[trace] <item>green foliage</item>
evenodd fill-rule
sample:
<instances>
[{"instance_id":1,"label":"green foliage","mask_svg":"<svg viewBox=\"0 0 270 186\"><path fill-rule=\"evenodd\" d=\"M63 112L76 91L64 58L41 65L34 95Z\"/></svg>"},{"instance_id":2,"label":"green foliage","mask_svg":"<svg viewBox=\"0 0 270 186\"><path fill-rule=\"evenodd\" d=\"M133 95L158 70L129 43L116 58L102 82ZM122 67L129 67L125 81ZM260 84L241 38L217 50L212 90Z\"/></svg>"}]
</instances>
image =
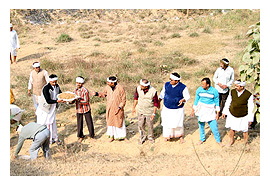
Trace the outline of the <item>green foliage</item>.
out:
<instances>
[{"instance_id":1,"label":"green foliage","mask_svg":"<svg viewBox=\"0 0 270 186\"><path fill-rule=\"evenodd\" d=\"M252 28L247 32L247 37L251 37L253 38L249 40L247 47L246 47L244 52L245 52L241 60L245 63L239 67L240 74L241 78L242 81L246 81L248 83L254 83L254 93L260 93L260 22L259 22L254 25L253 25L248 28ZM260 114L259 107L255 106L256 117L258 122L260 121Z\"/></svg>"},{"instance_id":2,"label":"green foliage","mask_svg":"<svg viewBox=\"0 0 270 186\"><path fill-rule=\"evenodd\" d=\"M73 39L67 34L62 34L58 37L57 42L61 43L65 42L69 42Z\"/></svg>"}]
</instances>

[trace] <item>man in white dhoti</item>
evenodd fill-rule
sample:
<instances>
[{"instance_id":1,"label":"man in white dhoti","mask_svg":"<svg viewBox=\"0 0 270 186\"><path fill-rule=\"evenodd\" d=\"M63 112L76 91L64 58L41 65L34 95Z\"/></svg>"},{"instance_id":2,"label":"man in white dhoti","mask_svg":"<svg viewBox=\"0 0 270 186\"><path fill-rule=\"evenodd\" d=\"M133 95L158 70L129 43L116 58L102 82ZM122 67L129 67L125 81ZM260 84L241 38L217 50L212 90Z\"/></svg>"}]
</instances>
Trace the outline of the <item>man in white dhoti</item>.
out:
<instances>
[{"instance_id":1,"label":"man in white dhoti","mask_svg":"<svg viewBox=\"0 0 270 186\"><path fill-rule=\"evenodd\" d=\"M171 139L172 138L180 138L180 143L184 143L184 124L183 126L184 118L184 105L190 98L189 92L187 88L184 84L180 82L181 76L177 73L175 72L170 75L170 81L166 82L159 96L159 100L160 102L163 98L164 100L164 104L161 113L161 118L162 120L161 124L163 127L163 136L165 141L167 141Z\"/></svg>"},{"instance_id":2,"label":"man in white dhoti","mask_svg":"<svg viewBox=\"0 0 270 186\"><path fill-rule=\"evenodd\" d=\"M235 131L242 131L245 143L247 146L247 148L249 148L248 141L248 129L249 125L253 122L254 117L253 110L254 108L253 95L247 90L245 88L246 83L239 80L238 80L236 81L235 82L235 89L231 90L231 91L226 101L222 116L224 119L227 114L226 125L224 127L232 129L229 131L230 141L228 145L229 146L230 146L234 143L234 139Z\"/></svg>"},{"instance_id":3,"label":"man in white dhoti","mask_svg":"<svg viewBox=\"0 0 270 186\"><path fill-rule=\"evenodd\" d=\"M38 102L39 102L36 112L37 118L37 123L40 124L46 125L47 127L50 131L50 144L57 142L58 145L62 142L58 139L57 131L57 127L55 118L56 114L56 108L58 107L58 103L61 102L65 102L62 100L58 100L57 98L57 94L59 94L63 91L61 91L59 86L57 83L58 77L53 74L49 76L49 83L43 87L41 95L39 98Z\"/></svg>"},{"instance_id":4,"label":"man in white dhoti","mask_svg":"<svg viewBox=\"0 0 270 186\"><path fill-rule=\"evenodd\" d=\"M11 23L10 24L10 59L11 65L14 61L17 65L16 56L17 58L17 49L20 49L20 46L18 36L16 31L12 29L14 28L13 27ZM13 62L12 60L12 55L14 58Z\"/></svg>"}]
</instances>

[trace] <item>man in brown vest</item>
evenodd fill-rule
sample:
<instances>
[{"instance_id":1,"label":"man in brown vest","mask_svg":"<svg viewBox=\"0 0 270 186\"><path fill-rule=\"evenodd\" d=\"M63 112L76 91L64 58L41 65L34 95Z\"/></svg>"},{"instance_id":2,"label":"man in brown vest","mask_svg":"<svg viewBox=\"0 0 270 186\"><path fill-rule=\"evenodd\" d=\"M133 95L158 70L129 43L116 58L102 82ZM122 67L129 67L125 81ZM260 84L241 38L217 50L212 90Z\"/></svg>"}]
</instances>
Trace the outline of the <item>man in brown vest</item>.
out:
<instances>
[{"instance_id":1,"label":"man in brown vest","mask_svg":"<svg viewBox=\"0 0 270 186\"><path fill-rule=\"evenodd\" d=\"M241 80L237 80L236 82L235 80L235 89L232 89L226 101L224 109L222 114L222 118L223 118L227 115L226 123L225 127L231 129L229 133L230 139L228 146L230 146L234 143L234 139L235 131L239 131L243 132L243 135L245 143L247 147L247 149L249 149L248 140L248 128L250 123L253 122L253 108L254 110L253 96L249 91L245 89L245 82L241 82Z\"/></svg>"},{"instance_id":2,"label":"man in brown vest","mask_svg":"<svg viewBox=\"0 0 270 186\"><path fill-rule=\"evenodd\" d=\"M35 108L36 109L37 109L38 103L38 99L41 95L41 93L43 86L47 84L49 81L49 76L47 71L43 69L40 68L40 63L38 62L34 62L32 66L33 66L33 70L31 71L28 86L28 95L31 96L31 90L33 87L33 100Z\"/></svg>"},{"instance_id":3,"label":"man in brown vest","mask_svg":"<svg viewBox=\"0 0 270 186\"><path fill-rule=\"evenodd\" d=\"M150 82L146 79L141 79L140 82L140 86L137 87L135 92L134 99L134 103L132 113L134 115L136 111L135 110L137 103L138 105L138 128L140 136L139 144L143 144L146 139L147 135L145 128L145 124L147 124L148 130L148 140L152 143L154 143L153 130L153 121L156 114L156 112L158 105L158 100L157 93L156 89L151 86L150 87Z\"/></svg>"}]
</instances>

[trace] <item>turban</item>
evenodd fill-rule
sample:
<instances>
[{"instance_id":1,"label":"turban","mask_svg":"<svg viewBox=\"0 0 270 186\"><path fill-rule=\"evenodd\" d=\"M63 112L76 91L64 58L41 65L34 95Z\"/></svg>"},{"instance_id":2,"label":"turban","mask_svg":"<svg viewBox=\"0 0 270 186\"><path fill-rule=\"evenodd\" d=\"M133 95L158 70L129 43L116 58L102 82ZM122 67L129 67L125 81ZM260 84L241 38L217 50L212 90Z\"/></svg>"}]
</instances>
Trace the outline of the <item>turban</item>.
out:
<instances>
[{"instance_id":1,"label":"turban","mask_svg":"<svg viewBox=\"0 0 270 186\"><path fill-rule=\"evenodd\" d=\"M141 80L143 79L140 80L140 85L145 86L145 87L150 86L150 81L147 82L149 83L145 83Z\"/></svg>"},{"instance_id":2,"label":"turban","mask_svg":"<svg viewBox=\"0 0 270 186\"><path fill-rule=\"evenodd\" d=\"M236 84L241 86L245 86L246 84L246 82L242 82L237 80L238 81L233 82Z\"/></svg>"},{"instance_id":3,"label":"turban","mask_svg":"<svg viewBox=\"0 0 270 186\"><path fill-rule=\"evenodd\" d=\"M107 81L108 82L113 83L117 82L117 78L116 80L110 80L108 76Z\"/></svg>"},{"instance_id":4,"label":"turban","mask_svg":"<svg viewBox=\"0 0 270 186\"><path fill-rule=\"evenodd\" d=\"M221 60L219 61L222 62L228 65L229 64L229 60L225 58L224 58Z\"/></svg>"},{"instance_id":5,"label":"turban","mask_svg":"<svg viewBox=\"0 0 270 186\"><path fill-rule=\"evenodd\" d=\"M32 68L35 68L40 67L40 63L38 62L34 62L32 66L34 67Z\"/></svg>"},{"instance_id":6,"label":"turban","mask_svg":"<svg viewBox=\"0 0 270 186\"><path fill-rule=\"evenodd\" d=\"M76 80L77 83L84 83L84 79L81 77L77 77Z\"/></svg>"},{"instance_id":7,"label":"turban","mask_svg":"<svg viewBox=\"0 0 270 186\"><path fill-rule=\"evenodd\" d=\"M178 77L172 74L171 73L170 78L173 80L180 80L181 78L182 77Z\"/></svg>"},{"instance_id":8,"label":"turban","mask_svg":"<svg viewBox=\"0 0 270 186\"><path fill-rule=\"evenodd\" d=\"M11 23L10 24L10 28L13 27Z\"/></svg>"}]
</instances>

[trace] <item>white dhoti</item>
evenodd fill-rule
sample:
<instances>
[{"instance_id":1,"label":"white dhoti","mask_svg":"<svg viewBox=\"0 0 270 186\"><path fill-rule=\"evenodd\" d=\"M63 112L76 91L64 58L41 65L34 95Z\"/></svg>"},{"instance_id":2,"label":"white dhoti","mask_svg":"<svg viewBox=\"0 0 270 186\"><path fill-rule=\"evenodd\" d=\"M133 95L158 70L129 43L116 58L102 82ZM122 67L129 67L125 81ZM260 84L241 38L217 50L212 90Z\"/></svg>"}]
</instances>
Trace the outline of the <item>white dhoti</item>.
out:
<instances>
[{"instance_id":1,"label":"white dhoti","mask_svg":"<svg viewBox=\"0 0 270 186\"><path fill-rule=\"evenodd\" d=\"M247 115L243 117L238 117L240 118L234 117L229 111L227 115L226 123L225 127L228 128L229 128L236 131L248 132L249 122L248 115Z\"/></svg>"},{"instance_id":2,"label":"white dhoti","mask_svg":"<svg viewBox=\"0 0 270 186\"><path fill-rule=\"evenodd\" d=\"M195 115L198 116L198 120L201 122L208 122L216 119L216 113L215 104L207 104L200 102L199 101L195 109Z\"/></svg>"},{"instance_id":3,"label":"white dhoti","mask_svg":"<svg viewBox=\"0 0 270 186\"><path fill-rule=\"evenodd\" d=\"M161 112L161 117L162 121L161 124L163 127L163 137L170 138L175 137L179 137L183 135L184 133L184 124L183 126L184 120L184 107L182 108L174 109L170 109L168 108L164 105Z\"/></svg>"},{"instance_id":4,"label":"white dhoti","mask_svg":"<svg viewBox=\"0 0 270 186\"><path fill-rule=\"evenodd\" d=\"M11 46L10 51L11 55L13 56L17 56L17 48L12 48Z\"/></svg>"},{"instance_id":5,"label":"white dhoti","mask_svg":"<svg viewBox=\"0 0 270 186\"><path fill-rule=\"evenodd\" d=\"M37 119L37 123L40 124L46 125L50 132L50 143L52 143L54 141L52 140L57 141L58 139L57 130L56 121L55 116L56 118L56 102L54 105L53 103L50 109L49 113L47 113L38 107L36 111Z\"/></svg>"},{"instance_id":6,"label":"white dhoti","mask_svg":"<svg viewBox=\"0 0 270 186\"><path fill-rule=\"evenodd\" d=\"M125 119L123 119L123 123L121 128L120 128L113 126L107 126L107 136L111 138L112 137L114 137L114 139L124 139L126 136L126 132Z\"/></svg>"}]
</instances>

